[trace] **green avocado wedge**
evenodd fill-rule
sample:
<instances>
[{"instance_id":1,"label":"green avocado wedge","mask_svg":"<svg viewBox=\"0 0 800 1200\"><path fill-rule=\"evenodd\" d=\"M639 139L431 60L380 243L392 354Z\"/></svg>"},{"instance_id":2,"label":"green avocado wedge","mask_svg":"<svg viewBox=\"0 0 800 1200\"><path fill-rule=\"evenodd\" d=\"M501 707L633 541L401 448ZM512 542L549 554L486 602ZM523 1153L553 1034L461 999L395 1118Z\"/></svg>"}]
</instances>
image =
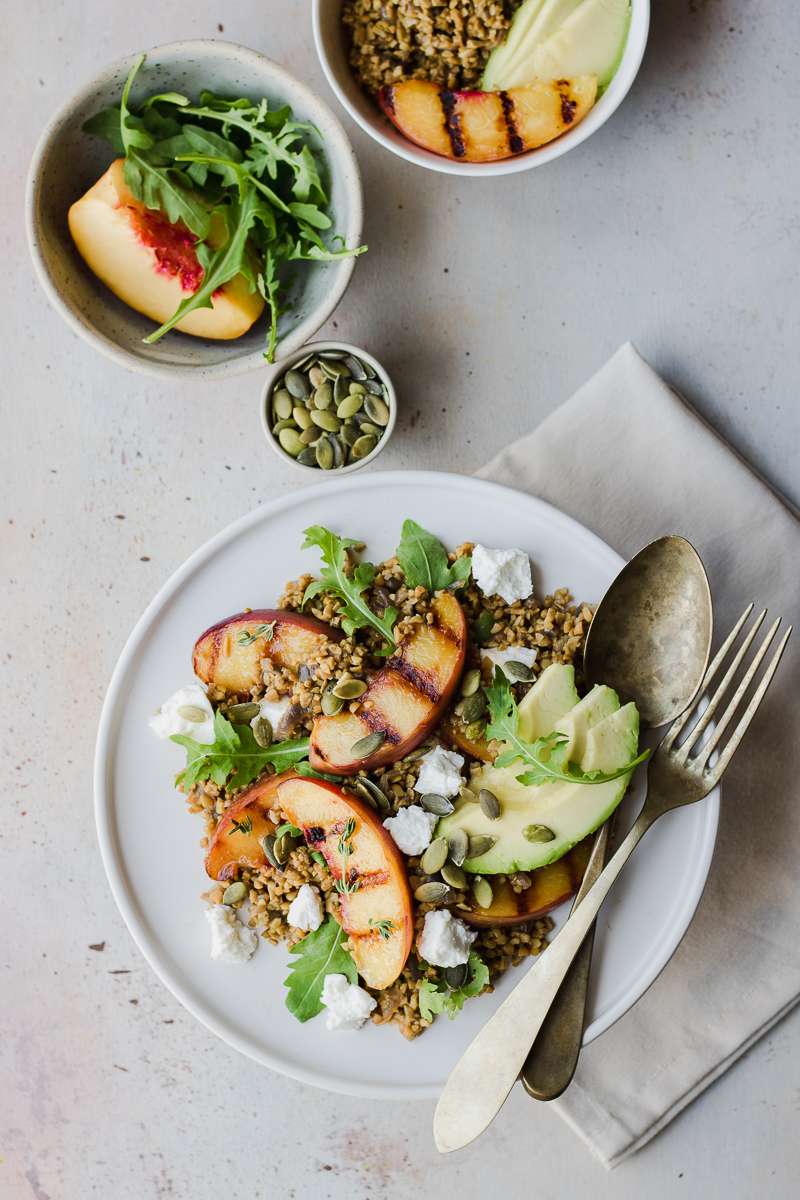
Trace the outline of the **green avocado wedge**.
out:
<instances>
[{"instance_id":1,"label":"green avocado wedge","mask_svg":"<svg viewBox=\"0 0 800 1200\"><path fill-rule=\"evenodd\" d=\"M439 821L435 836L446 836L460 828L470 836L485 835L495 840L493 847L481 856L464 861L465 871L487 875L537 869L560 858L607 819L622 800L630 780L630 773L605 783L589 784L561 781L533 786L522 785L516 778L524 770L522 763L500 768L488 765L475 771L454 812ZM555 729L571 738L570 760L578 763L584 771L615 772L638 755L639 714L632 702L621 707L614 690L600 685L545 727L532 722L529 727L537 738ZM547 668L520 705L520 724L527 699L538 687L539 691L527 707L537 712L546 711L550 700L553 712L560 706L551 697L564 694L570 668L557 665ZM502 806L500 818L491 821L478 805L478 793L484 788L494 793ZM540 826L554 835L548 841L534 840L542 834Z\"/></svg>"}]
</instances>

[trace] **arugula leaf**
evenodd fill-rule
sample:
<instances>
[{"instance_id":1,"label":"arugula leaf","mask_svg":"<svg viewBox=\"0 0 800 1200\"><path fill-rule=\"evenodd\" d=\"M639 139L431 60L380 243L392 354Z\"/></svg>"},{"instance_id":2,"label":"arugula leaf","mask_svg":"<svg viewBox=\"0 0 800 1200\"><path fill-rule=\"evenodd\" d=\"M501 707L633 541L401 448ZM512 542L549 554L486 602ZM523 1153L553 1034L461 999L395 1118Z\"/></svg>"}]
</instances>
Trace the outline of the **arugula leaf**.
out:
<instances>
[{"instance_id":1,"label":"arugula leaf","mask_svg":"<svg viewBox=\"0 0 800 1200\"><path fill-rule=\"evenodd\" d=\"M494 765L503 768L521 760L529 769L516 777L519 782L532 787L551 782L566 782L592 785L610 782L628 774L638 765L649 757L650 751L646 750L616 771L608 772L597 770L586 772L577 764L566 761L568 738L555 730L531 743L520 737L518 730L518 710L509 682L501 669L497 666L492 684L485 689L489 708L490 720L486 730L487 738L500 740L508 747L498 755Z\"/></svg>"},{"instance_id":2,"label":"arugula leaf","mask_svg":"<svg viewBox=\"0 0 800 1200\"><path fill-rule=\"evenodd\" d=\"M459 989L449 989L443 981L423 980L419 990L419 1007L421 1016L427 1020L432 1020L437 1014L446 1013L451 1020L460 1012L466 999L479 995L489 983L489 973L488 968L481 958L474 951L469 954L467 981Z\"/></svg>"},{"instance_id":3,"label":"arugula leaf","mask_svg":"<svg viewBox=\"0 0 800 1200\"><path fill-rule=\"evenodd\" d=\"M275 766L276 772L285 770L308 756L309 740L305 738L277 742L265 748L259 746L249 725L233 725L218 711L214 719L215 742L209 744L199 743L187 735L173 734L171 740L183 746L187 752L187 764L176 778L176 784L188 789L202 781L211 780L219 786L225 786L232 777L237 787L241 788L251 782L269 765Z\"/></svg>"},{"instance_id":4,"label":"arugula leaf","mask_svg":"<svg viewBox=\"0 0 800 1200\"><path fill-rule=\"evenodd\" d=\"M125 151L120 126L120 109L118 105L101 110L82 124L82 129L85 133L102 138L110 142L116 155L123 155Z\"/></svg>"},{"instance_id":5,"label":"arugula leaf","mask_svg":"<svg viewBox=\"0 0 800 1200\"><path fill-rule=\"evenodd\" d=\"M407 518L403 523L400 542L396 554L407 583L411 587L421 586L432 593L465 581L471 572L471 557L467 555L460 557L450 566L445 548L439 540L415 521Z\"/></svg>"},{"instance_id":6,"label":"arugula leaf","mask_svg":"<svg viewBox=\"0 0 800 1200\"><path fill-rule=\"evenodd\" d=\"M296 957L296 961L292 963L285 984L288 990L286 997L286 1007L299 1021L304 1022L319 1014L324 1009L320 999L325 977L329 974L344 974L352 985L357 982L357 970L352 957L341 947L347 936L344 930L333 917L328 916L321 926L314 932L308 934L290 950L290 954Z\"/></svg>"},{"instance_id":7,"label":"arugula leaf","mask_svg":"<svg viewBox=\"0 0 800 1200\"><path fill-rule=\"evenodd\" d=\"M367 561L355 564L351 575L347 575L348 557L347 550L359 544L353 539L341 538L319 524L305 529L305 540L302 548L319 547L324 564L320 572L321 578L310 583L304 593L303 604L321 593L330 592L338 596L342 602L342 626L348 637L358 628L373 627L385 638L386 646L379 652L385 655L393 653L397 648L391 633L399 611L393 607L387 608L381 617L374 613L365 600L363 593L372 585L375 575L375 566Z\"/></svg>"}]
</instances>

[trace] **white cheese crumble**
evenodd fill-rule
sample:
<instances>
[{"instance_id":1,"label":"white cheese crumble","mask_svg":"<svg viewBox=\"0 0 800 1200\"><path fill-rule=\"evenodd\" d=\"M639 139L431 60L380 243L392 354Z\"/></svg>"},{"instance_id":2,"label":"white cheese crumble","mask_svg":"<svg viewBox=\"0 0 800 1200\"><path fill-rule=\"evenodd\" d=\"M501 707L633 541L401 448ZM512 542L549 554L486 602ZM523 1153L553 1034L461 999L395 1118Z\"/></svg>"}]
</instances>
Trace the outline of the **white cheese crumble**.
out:
<instances>
[{"instance_id":1,"label":"white cheese crumble","mask_svg":"<svg viewBox=\"0 0 800 1200\"><path fill-rule=\"evenodd\" d=\"M438 745L420 759L421 769L414 789L422 795L432 793L447 797L458 795L462 786L461 768L465 759L458 753L446 750Z\"/></svg>"},{"instance_id":2,"label":"white cheese crumble","mask_svg":"<svg viewBox=\"0 0 800 1200\"><path fill-rule=\"evenodd\" d=\"M301 930L313 932L319 928L323 920L323 908L318 890L313 886L307 883L301 885L297 895L290 905L287 914L287 920L289 925Z\"/></svg>"},{"instance_id":3,"label":"white cheese crumble","mask_svg":"<svg viewBox=\"0 0 800 1200\"><path fill-rule=\"evenodd\" d=\"M211 930L211 959L233 963L245 963L251 958L257 948L258 938L256 932L240 922L234 909L226 904L207 906L205 915Z\"/></svg>"},{"instance_id":4,"label":"white cheese crumble","mask_svg":"<svg viewBox=\"0 0 800 1200\"><path fill-rule=\"evenodd\" d=\"M268 720L274 733L277 734L279 726L291 706L291 697L285 697L277 701L271 701L263 698L259 703L259 712L250 723L251 727L261 718Z\"/></svg>"},{"instance_id":5,"label":"white cheese crumble","mask_svg":"<svg viewBox=\"0 0 800 1200\"><path fill-rule=\"evenodd\" d=\"M486 596L499 595L507 605L529 597L533 590L529 556L520 549L493 549L477 544L472 551L472 568L473 576L478 587Z\"/></svg>"},{"instance_id":6,"label":"white cheese crumble","mask_svg":"<svg viewBox=\"0 0 800 1200\"><path fill-rule=\"evenodd\" d=\"M385 819L383 824L400 850L407 855L414 856L422 854L430 843L433 830L438 820L436 815L428 812L419 805L411 805L398 810L397 816Z\"/></svg>"},{"instance_id":7,"label":"white cheese crumble","mask_svg":"<svg viewBox=\"0 0 800 1200\"><path fill-rule=\"evenodd\" d=\"M149 726L158 737L166 739L176 734L188 735L201 744L211 744L215 741L214 726L214 712L203 688L198 684L192 684L178 690L163 703L155 715L149 718ZM181 713L182 709L196 709L201 716L199 720L192 719Z\"/></svg>"},{"instance_id":8,"label":"white cheese crumble","mask_svg":"<svg viewBox=\"0 0 800 1200\"><path fill-rule=\"evenodd\" d=\"M468 961L471 946L477 936L477 931L471 931L463 921L453 917L448 909L430 911L425 915L424 928L418 939L418 952L423 959L432 965L444 967L452 967L460 965Z\"/></svg>"},{"instance_id":9,"label":"white cheese crumble","mask_svg":"<svg viewBox=\"0 0 800 1200\"><path fill-rule=\"evenodd\" d=\"M349 1031L359 1029L364 1023L378 1003L366 990L356 984L350 984L344 974L328 974L325 978L321 995L321 1002L327 1008L326 1029L331 1030Z\"/></svg>"},{"instance_id":10,"label":"white cheese crumble","mask_svg":"<svg viewBox=\"0 0 800 1200\"><path fill-rule=\"evenodd\" d=\"M528 667L533 667L538 655L538 649L519 646L512 646L504 649L490 648L481 648L481 657L489 660L495 666L499 666L502 670L508 661L517 661Z\"/></svg>"}]
</instances>

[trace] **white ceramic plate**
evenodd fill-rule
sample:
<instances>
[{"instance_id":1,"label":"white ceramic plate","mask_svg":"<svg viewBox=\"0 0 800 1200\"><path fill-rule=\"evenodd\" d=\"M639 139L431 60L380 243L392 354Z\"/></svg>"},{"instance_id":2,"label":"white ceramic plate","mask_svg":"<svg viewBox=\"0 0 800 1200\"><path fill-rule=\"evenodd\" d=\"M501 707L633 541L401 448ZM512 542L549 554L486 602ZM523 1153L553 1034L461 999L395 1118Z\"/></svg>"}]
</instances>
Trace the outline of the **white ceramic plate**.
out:
<instances>
[{"instance_id":1,"label":"white ceramic plate","mask_svg":"<svg viewBox=\"0 0 800 1200\"><path fill-rule=\"evenodd\" d=\"M580 600L597 601L624 562L590 531L541 501L485 481L431 472L392 472L322 484L265 505L229 527L188 559L151 603L131 635L114 672L100 722L95 767L96 817L101 851L115 899L139 948L164 983L199 1020L241 1052L296 1079L345 1093L398 1099L435 1096L462 1051L520 975L510 971L493 995L470 1001L456 1021L440 1018L424 1036L409 1044L396 1029L368 1025L353 1037L329 1034L321 1017L301 1026L283 1004L288 954L264 943L247 966L216 964L209 959L209 933L199 895L208 887L199 842L202 827L170 785L183 757L178 747L153 737L146 720L164 698L191 678L191 648L197 633L230 612L275 603L285 581L318 567L317 551L301 551L302 530L318 521L365 542L375 562L393 552L404 516L419 520L452 547L465 540L525 548L533 558L538 595L567 585ZM598 1036L634 1004L670 958L690 922L703 889L715 841L719 802L716 792L702 803L664 817L638 850L602 912L597 940L587 1042ZM626 801L620 819L627 825L642 798L642 780ZM563 922L567 905L554 915Z\"/></svg>"}]
</instances>

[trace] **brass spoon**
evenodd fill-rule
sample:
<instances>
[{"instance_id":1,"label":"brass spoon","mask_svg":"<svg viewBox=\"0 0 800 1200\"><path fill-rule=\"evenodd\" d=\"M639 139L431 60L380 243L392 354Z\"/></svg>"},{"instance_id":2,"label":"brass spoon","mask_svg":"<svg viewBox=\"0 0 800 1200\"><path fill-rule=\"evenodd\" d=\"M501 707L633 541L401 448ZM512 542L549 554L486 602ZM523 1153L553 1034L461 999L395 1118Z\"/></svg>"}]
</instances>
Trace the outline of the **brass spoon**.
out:
<instances>
[{"instance_id":1,"label":"brass spoon","mask_svg":"<svg viewBox=\"0 0 800 1200\"><path fill-rule=\"evenodd\" d=\"M706 670L712 637L712 610L710 592L702 562L690 543L677 534L660 538L641 550L622 570L610 586L597 609L588 634L583 658L587 684L604 683L616 689L624 702L633 699L645 724L655 727L671 722L687 709L697 693ZM591 930L578 952L523 1067L520 1078L528 1094L539 1100L557 1099L571 1082L581 1049L595 929ZM573 905L573 912L603 870L608 855L609 821L598 831L584 878Z\"/></svg>"}]
</instances>

